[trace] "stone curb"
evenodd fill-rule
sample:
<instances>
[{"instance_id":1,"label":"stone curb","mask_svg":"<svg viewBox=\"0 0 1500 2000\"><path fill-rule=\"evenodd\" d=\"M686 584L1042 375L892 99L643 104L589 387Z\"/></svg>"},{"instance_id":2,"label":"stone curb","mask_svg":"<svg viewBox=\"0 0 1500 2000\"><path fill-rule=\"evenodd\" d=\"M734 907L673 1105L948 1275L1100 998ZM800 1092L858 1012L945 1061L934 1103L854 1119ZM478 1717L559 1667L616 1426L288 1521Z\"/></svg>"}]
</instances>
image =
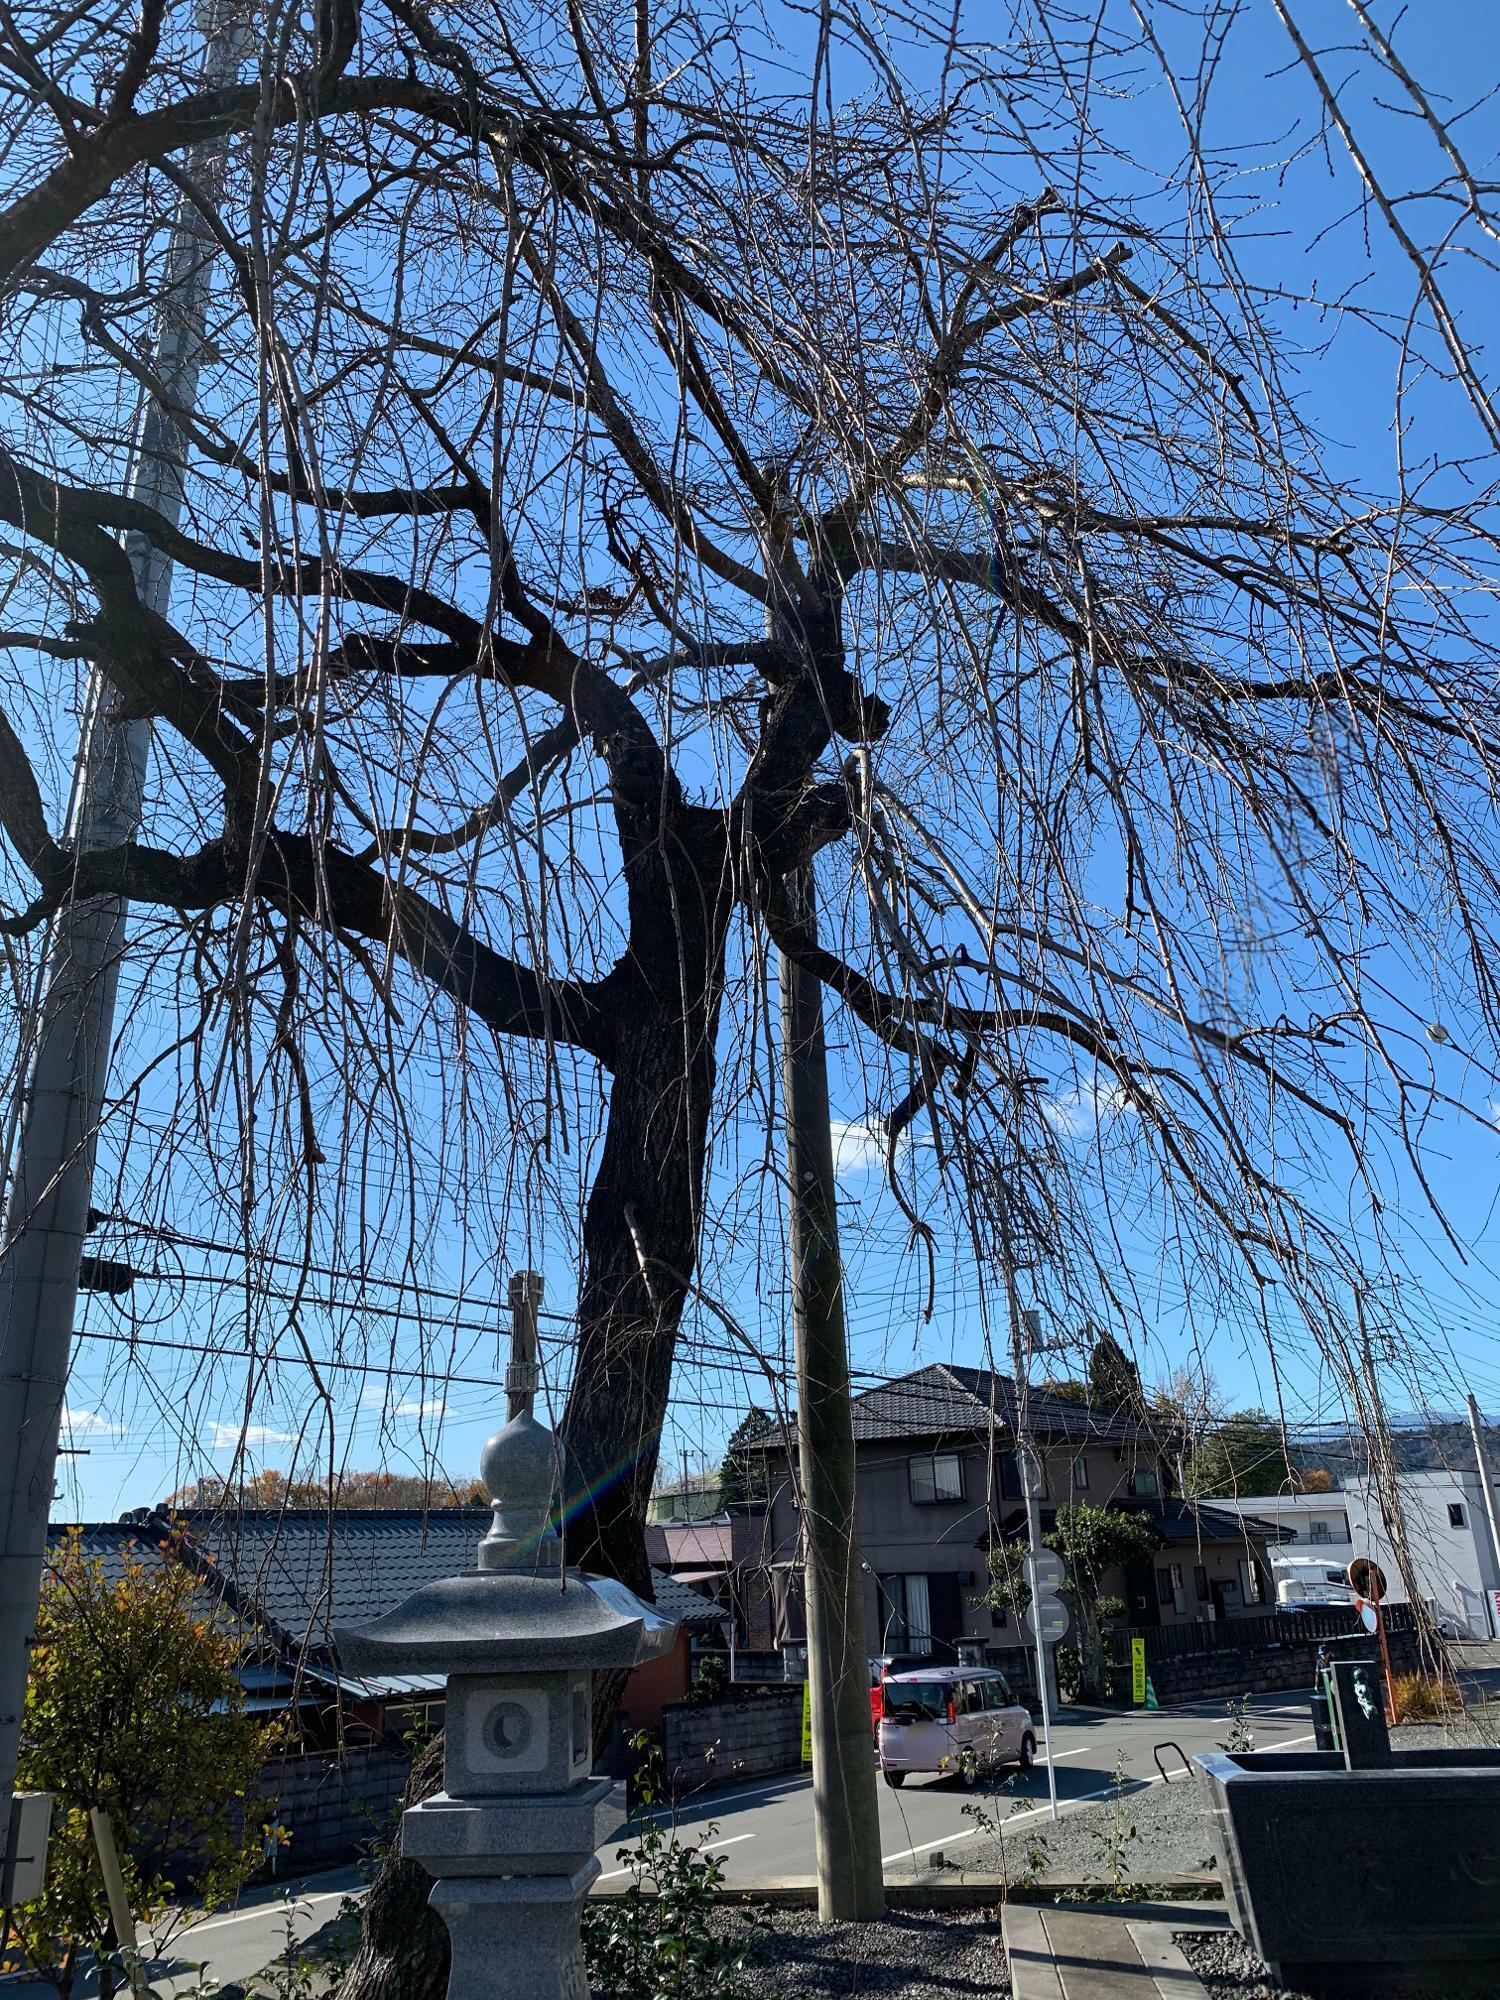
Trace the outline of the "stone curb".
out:
<instances>
[{"instance_id":1,"label":"stone curb","mask_svg":"<svg viewBox=\"0 0 1500 2000\"><path fill-rule=\"evenodd\" d=\"M886 1879L886 1904L893 1909L967 1909L989 1907L1007 1900L1015 1904L1066 1901L1136 1919L1158 1918L1164 1905L1221 1900L1223 1887L1216 1875L1200 1873L1131 1884L1160 1892L1137 1901L1099 1903L1100 1880L1048 1875L1025 1887L1013 1887L1007 1895L1004 1876L946 1870L939 1874ZM739 1879L721 1884L716 1899L723 1905L758 1904L775 1908L815 1908L818 1899L815 1876L788 1877ZM596 1884L590 1893L591 1900L606 1900L624 1895L632 1885L627 1877Z\"/></svg>"},{"instance_id":2,"label":"stone curb","mask_svg":"<svg viewBox=\"0 0 1500 2000\"><path fill-rule=\"evenodd\" d=\"M1085 1956L1075 1940L1060 1962L1040 1908L1007 1906L1003 1918L1003 1938L1014 2000L1067 2000L1067 1994L1086 1990L1092 2000L1202 2000L1207 1994L1173 1935L1175 1929L1203 1923L1191 1903L1168 1904L1082 1903L1076 1906L1078 1915L1107 1920L1088 1940L1092 1948ZM1137 1957L1133 1965L1118 1947L1118 1926L1123 1926ZM1217 1929L1228 1921L1217 1912Z\"/></svg>"}]
</instances>

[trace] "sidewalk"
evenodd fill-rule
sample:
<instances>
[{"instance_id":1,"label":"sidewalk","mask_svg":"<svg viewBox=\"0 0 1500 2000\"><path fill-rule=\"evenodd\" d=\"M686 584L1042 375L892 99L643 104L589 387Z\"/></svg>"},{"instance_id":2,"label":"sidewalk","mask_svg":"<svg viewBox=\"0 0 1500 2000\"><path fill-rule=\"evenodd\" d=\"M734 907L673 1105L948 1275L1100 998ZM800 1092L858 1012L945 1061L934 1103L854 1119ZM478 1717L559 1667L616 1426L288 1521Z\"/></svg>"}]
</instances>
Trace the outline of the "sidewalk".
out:
<instances>
[{"instance_id":1,"label":"sidewalk","mask_svg":"<svg viewBox=\"0 0 1500 2000\"><path fill-rule=\"evenodd\" d=\"M1003 1910L1002 1932L1011 1975L1013 2000L1206 2000L1204 1989L1173 1939L1174 1931L1228 1928L1228 1920L1222 1908L1204 1904L1032 1905L1007 1904Z\"/></svg>"}]
</instances>

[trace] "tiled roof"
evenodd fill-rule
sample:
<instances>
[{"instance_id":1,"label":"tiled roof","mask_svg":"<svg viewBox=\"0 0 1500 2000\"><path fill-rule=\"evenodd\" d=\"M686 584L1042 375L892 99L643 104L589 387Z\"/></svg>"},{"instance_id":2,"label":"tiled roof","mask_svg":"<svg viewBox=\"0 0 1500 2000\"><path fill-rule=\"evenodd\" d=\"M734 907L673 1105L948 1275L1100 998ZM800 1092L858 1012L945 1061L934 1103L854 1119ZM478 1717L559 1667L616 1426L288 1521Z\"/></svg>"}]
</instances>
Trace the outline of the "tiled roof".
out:
<instances>
[{"instance_id":1,"label":"tiled roof","mask_svg":"<svg viewBox=\"0 0 1500 2000\"><path fill-rule=\"evenodd\" d=\"M296 1647L329 1648L333 1627L367 1622L396 1607L422 1584L474 1570L477 1545L491 1523L488 1509L302 1511L250 1508L227 1513L190 1509L172 1518L184 1535L183 1555L202 1559L237 1598L243 1612L262 1618ZM154 1516L144 1523L86 1525L81 1531L86 1554L99 1557L112 1577L123 1573L124 1551L131 1544L146 1559L165 1560L160 1549L167 1523ZM725 1615L707 1599L655 1571L656 1600L682 1623L717 1623ZM60 1525L50 1531L54 1542L66 1531Z\"/></svg>"},{"instance_id":2,"label":"tiled roof","mask_svg":"<svg viewBox=\"0 0 1500 2000\"><path fill-rule=\"evenodd\" d=\"M1139 1512L1151 1519L1162 1535L1164 1545L1189 1545L1238 1544L1243 1547L1249 1541L1278 1543L1295 1537L1294 1533L1276 1523L1215 1508L1209 1504L1172 1498L1149 1500L1140 1499L1126 1503L1128 1511Z\"/></svg>"},{"instance_id":3,"label":"tiled roof","mask_svg":"<svg viewBox=\"0 0 1500 2000\"><path fill-rule=\"evenodd\" d=\"M82 1556L101 1565L106 1582L114 1584L124 1579L127 1562L138 1563L148 1570L173 1560L165 1523L148 1515L144 1519L105 1523L51 1524L48 1533L49 1555L55 1552L66 1535L77 1534ZM221 1603L213 1619L223 1630L236 1631L248 1640L263 1622L252 1612L246 1615L230 1593L215 1592Z\"/></svg>"},{"instance_id":4,"label":"tiled roof","mask_svg":"<svg viewBox=\"0 0 1500 2000\"><path fill-rule=\"evenodd\" d=\"M164 1563L169 1559L148 1527L131 1523L111 1522L107 1523L54 1524L49 1527L49 1555L70 1533L78 1536L81 1553L87 1560L98 1561L108 1582L117 1583L124 1577L127 1560L139 1562L149 1568Z\"/></svg>"},{"instance_id":5,"label":"tiled roof","mask_svg":"<svg viewBox=\"0 0 1500 2000\"><path fill-rule=\"evenodd\" d=\"M855 1442L888 1439L942 1437L988 1431L992 1421L998 1432L1014 1434L1017 1396L1011 1377L949 1363L936 1363L862 1392L852 1399ZM1110 1442L1146 1442L1145 1433L1124 1419L1104 1415L1085 1405L1032 1390L1028 1397L1028 1414L1033 1433L1039 1437Z\"/></svg>"},{"instance_id":6,"label":"tiled roof","mask_svg":"<svg viewBox=\"0 0 1500 2000\"><path fill-rule=\"evenodd\" d=\"M1272 1522L1222 1511L1206 1504L1172 1498L1113 1498L1104 1502L1109 1509L1142 1515L1153 1523L1160 1534L1163 1547L1238 1545L1243 1550L1250 1544L1276 1543L1295 1538L1292 1532ZM980 1551L989 1547L995 1534L1005 1541L1024 1541L1027 1534L1027 1515L1021 1503L1013 1503L992 1528L985 1528L973 1545ZM1044 1537L1052 1532L1057 1522L1057 1506L1045 1505L1039 1508L1039 1524Z\"/></svg>"},{"instance_id":7,"label":"tiled roof","mask_svg":"<svg viewBox=\"0 0 1500 2000\"><path fill-rule=\"evenodd\" d=\"M295 1642L321 1648L330 1644L334 1627L363 1623L392 1610L421 1585L474 1569L477 1545L490 1525L489 1509L375 1510L246 1510L222 1513L192 1509L179 1516L192 1545Z\"/></svg>"},{"instance_id":8,"label":"tiled roof","mask_svg":"<svg viewBox=\"0 0 1500 2000\"><path fill-rule=\"evenodd\" d=\"M655 1572L653 1576L656 1603L659 1609L682 1625L697 1628L722 1625L729 1615L721 1607L671 1576L661 1572Z\"/></svg>"}]
</instances>

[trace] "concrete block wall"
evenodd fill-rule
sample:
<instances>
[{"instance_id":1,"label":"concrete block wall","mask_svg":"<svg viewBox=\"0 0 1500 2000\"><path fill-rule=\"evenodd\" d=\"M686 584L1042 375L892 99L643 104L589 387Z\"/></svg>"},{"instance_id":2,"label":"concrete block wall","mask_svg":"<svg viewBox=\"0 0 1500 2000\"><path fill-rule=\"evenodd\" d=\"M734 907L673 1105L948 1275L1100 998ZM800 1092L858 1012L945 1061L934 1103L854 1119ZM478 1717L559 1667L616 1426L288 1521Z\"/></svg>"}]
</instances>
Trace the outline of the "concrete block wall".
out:
<instances>
[{"instance_id":1,"label":"concrete block wall","mask_svg":"<svg viewBox=\"0 0 1500 2000\"><path fill-rule=\"evenodd\" d=\"M1147 1666L1156 1700L1163 1705L1232 1698L1244 1695L1312 1689L1316 1674L1317 1644L1289 1642L1271 1647L1148 1659ZM1417 1639L1413 1632L1391 1632L1388 1639L1392 1670L1397 1674L1413 1671L1419 1666ZM1127 1707L1131 1698L1131 1675L1128 1665L1109 1668L1109 1699ZM1330 1648L1330 1657L1346 1658L1366 1657L1360 1645L1344 1642ZM1377 1658L1376 1641L1370 1640L1368 1657Z\"/></svg>"},{"instance_id":2,"label":"concrete block wall","mask_svg":"<svg viewBox=\"0 0 1500 2000\"><path fill-rule=\"evenodd\" d=\"M801 1763L803 1691L802 1685L707 1704L675 1704L663 1710L661 1727L664 1773L668 1784L676 1790L692 1790L797 1769Z\"/></svg>"},{"instance_id":3,"label":"concrete block wall","mask_svg":"<svg viewBox=\"0 0 1500 2000\"><path fill-rule=\"evenodd\" d=\"M261 1772L260 1795L273 1803L276 1821L291 1837L272 1859L267 1872L283 1880L352 1859L390 1837L410 1769L409 1758L384 1744L350 1749L341 1758L326 1752L275 1760Z\"/></svg>"}]
</instances>

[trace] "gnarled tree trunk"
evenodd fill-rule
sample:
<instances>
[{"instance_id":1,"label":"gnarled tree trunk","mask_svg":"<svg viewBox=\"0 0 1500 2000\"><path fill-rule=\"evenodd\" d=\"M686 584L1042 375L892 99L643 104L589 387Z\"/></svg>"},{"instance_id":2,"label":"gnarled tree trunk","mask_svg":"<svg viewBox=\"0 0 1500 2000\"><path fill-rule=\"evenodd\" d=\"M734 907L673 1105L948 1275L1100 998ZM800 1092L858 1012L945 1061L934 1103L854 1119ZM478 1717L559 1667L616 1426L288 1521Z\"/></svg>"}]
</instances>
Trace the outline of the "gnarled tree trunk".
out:
<instances>
[{"instance_id":1,"label":"gnarled tree trunk","mask_svg":"<svg viewBox=\"0 0 1500 2000\"><path fill-rule=\"evenodd\" d=\"M690 884L702 927L679 926L657 982L636 961L618 981L617 1038L605 1141L585 1217L576 1367L562 1429L566 1460L565 1525L569 1563L616 1576L646 1598L653 1596L643 1530L670 1386L675 1340L696 1259L729 900L698 878ZM339 2000L444 2000L449 1964L447 1928L426 1903L433 1881L421 1864L401 1856L399 1834L370 1892L359 1953L339 1988ZM595 1676L594 1739L596 1756L610 1740L628 1675L612 1672ZM407 1786L403 1808L430 1796L442 1785L442 1739L426 1747Z\"/></svg>"}]
</instances>

